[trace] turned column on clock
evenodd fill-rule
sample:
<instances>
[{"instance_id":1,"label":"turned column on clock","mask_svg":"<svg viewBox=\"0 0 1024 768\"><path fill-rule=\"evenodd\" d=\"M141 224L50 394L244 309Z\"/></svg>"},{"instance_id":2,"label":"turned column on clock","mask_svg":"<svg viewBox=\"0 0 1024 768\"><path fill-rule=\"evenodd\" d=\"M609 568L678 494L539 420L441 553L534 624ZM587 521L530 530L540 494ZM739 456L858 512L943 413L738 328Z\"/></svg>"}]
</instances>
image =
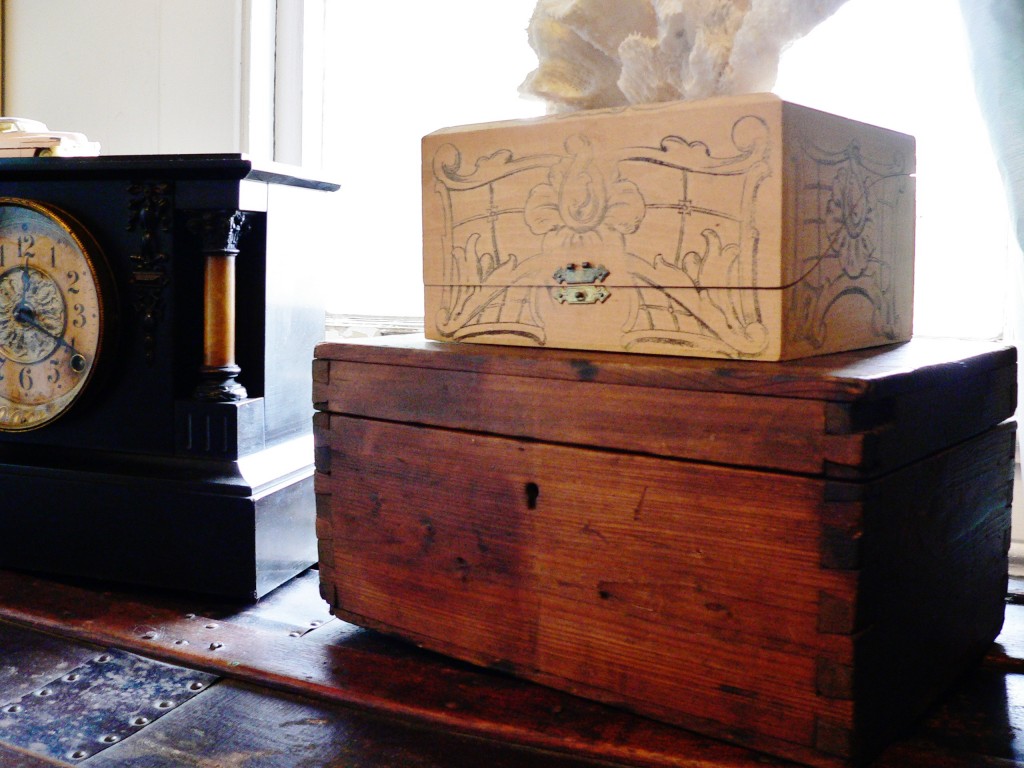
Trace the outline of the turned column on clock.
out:
<instances>
[{"instance_id":1,"label":"turned column on clock","mask_svg":"<svg viewBox=\"0 0 1024 768\"><path fill-rule=\"evenodd\" d=\"M200 380L192 396L199 400L215 402L231 402L245 399L248 395L243 385L236 380L241 370L235 360L236 315L235 290L235 260L238 253L237 243L245 224L245 213L238 211L210 211L196 214L190 221L190 227L202 237L202 251L205 259L204 294L203 359L199 372Z\"/></svg>"}]
</instances>

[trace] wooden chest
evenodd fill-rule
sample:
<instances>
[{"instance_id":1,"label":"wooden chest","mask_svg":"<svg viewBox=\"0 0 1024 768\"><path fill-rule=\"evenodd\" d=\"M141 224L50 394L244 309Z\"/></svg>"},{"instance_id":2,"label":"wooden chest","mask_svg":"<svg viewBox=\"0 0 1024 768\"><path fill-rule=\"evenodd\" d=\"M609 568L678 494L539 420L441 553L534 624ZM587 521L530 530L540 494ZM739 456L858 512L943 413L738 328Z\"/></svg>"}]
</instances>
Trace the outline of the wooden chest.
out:
<instances>
[{"instance_id":1,"label":"wooden chest","mask_svg":"<svg viewBox=\"0 0 1024 768\"><path fill-rule=\"evenodd\" d=\"M929 340L785 363L745 362L434 343L413 336L318 346L314 374L317 503L322 592L339 617L407 638L426 647L777 755L825 766L861 763L908 726L955 675L983 654L1001 628L1006 581L1013 460L1016 351L991 344Z\"/></svg>"},{"instance_id":2,"label":"wooden chest","mask_svg":"<svg viewBox=\"0 0 1024 768\"><path fill-rule=\"evenodd\" d=\"M430 339L676 355L781 360L908 340L911 334L915 207L914 138L784 102L770 94L593 112L439 131L423 139L423 199L426 336Z\"/></svg>"}]
</instances>

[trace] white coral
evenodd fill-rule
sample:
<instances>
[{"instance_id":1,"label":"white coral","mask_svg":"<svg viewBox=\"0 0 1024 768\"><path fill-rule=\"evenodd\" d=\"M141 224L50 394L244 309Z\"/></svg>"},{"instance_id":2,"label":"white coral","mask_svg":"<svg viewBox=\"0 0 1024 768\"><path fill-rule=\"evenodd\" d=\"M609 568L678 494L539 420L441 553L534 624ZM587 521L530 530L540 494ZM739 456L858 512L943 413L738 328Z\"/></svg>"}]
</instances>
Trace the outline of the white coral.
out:
<instances>
[{"instance_id":1,"label":"white coral","mask_svg":"<svg viewBox=\"0 0 1024 768\"><path fill-rule=\"evenodd\" d=\"M539 58L539 65L522 84L522 93L543 98L552 111L618 106L626 104L702 98L715 95L763 91L773 88L782 50L837 10L846 0L539 0L529 26L530 41Z\"/></svg>"}]
</instances>

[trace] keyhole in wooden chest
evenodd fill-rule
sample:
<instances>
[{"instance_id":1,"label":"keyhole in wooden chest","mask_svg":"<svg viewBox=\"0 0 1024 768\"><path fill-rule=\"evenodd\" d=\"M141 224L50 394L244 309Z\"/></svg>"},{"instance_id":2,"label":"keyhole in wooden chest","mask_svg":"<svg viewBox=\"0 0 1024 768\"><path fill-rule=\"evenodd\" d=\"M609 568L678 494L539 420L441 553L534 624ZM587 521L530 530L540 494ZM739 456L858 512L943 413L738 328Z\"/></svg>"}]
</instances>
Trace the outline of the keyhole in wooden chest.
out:
<instances>
[{"instance_id":1,"label":"keyhole in wooden chest","mask_svg":"<svg viewBox=\"0 0 1024 768\"><path fill-rule=\"evenodd\" d=\"M528 509L532 510L536 509L537 501L539 494L539 485L533 482L527 482L525 486L525 490Z\"/></svg>"}]
</instances>

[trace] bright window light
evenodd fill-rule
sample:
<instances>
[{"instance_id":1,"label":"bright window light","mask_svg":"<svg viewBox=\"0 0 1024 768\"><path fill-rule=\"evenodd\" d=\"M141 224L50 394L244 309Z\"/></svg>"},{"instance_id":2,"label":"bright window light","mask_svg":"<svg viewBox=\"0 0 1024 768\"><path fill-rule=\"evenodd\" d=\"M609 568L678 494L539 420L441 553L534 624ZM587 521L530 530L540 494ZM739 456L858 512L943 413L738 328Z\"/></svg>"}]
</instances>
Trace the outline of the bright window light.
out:
<instances>
[{"instance_id":1,"label":"bright window light","mask_svg":"<svg viewBox=\"0 0 1024 768\"><path fill-rule=\"evenodd\" d=\"M339 225L344 231L335 266L335 292L328 311L349 314L423 316L422 277L420 137L443 127L545 114L544 103L519 97L518 86L537 63L525 32L536 0L505 0L495 3L465 0L404 4L398 17L383 3L357 3L340 0L327 3L327 54L325 92L324 164L341 182Z\"/></svg>"}]
</instances>

